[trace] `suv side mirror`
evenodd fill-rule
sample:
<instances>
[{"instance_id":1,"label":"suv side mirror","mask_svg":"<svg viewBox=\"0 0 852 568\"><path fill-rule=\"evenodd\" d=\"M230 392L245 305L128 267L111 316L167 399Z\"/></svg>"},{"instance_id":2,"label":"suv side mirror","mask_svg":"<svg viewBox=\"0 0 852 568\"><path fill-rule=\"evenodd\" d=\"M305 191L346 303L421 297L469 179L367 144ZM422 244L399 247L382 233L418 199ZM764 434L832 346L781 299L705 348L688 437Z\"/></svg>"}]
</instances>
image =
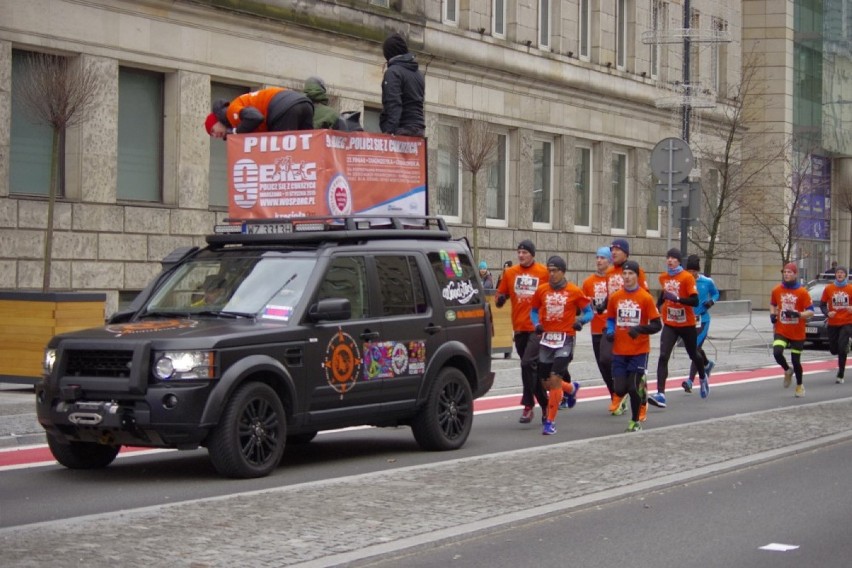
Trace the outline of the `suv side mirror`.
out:
<instances>
[{"instance_id":1,"label":"suv side mirror","mask_svg":"<svg viewBox=\"0 0 852 568\"><path fill-rule=\"evenodd\" d=\"M351 318L351 309L350 300L343 298L329 298L320 300L309 308L308 313L308 319L312 322L317 322L325 320L347 320Z\"/></svg>"}]
</instances>

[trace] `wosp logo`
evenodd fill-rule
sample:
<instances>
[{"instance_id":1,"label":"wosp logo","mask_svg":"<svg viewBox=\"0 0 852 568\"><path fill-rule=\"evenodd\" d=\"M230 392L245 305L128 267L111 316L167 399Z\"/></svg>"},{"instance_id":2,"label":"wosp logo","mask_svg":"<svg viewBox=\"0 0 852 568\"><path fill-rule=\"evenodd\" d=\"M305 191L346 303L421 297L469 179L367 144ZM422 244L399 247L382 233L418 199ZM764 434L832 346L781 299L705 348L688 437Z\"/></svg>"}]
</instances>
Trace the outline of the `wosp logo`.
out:
<instances>
[{"instance_id":1,"label":"wosp logo","mask_svg":"<svg viewBox=\"0 0 852 568\"><path fill-rule=\"evenodd\" d=\"M257 202L260 191L264 188L264 184L294 182L317 181L317 166L315 162L302 162L294 161L288 157L269 164L257 164L254 160L246 158L238 160L234 165L232 175L234 191L233 201L236 206L245 209L251 209Z\"/></svg>"}]
</instances>

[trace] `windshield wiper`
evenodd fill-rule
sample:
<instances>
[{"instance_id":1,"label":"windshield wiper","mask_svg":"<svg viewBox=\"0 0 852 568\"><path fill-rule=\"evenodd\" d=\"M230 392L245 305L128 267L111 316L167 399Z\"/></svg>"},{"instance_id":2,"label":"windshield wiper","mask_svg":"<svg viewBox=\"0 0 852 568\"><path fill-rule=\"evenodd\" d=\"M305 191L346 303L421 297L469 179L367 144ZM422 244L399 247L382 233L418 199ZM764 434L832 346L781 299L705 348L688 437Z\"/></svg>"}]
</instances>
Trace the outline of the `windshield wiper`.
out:
<instances>
[{"instance_id":1,"label":"windshield wiper","mask_svg":"<svg viewBox=\"0 0 852 568\"><path fill-rule=\"evenodd\" d=\"M185 311L147 311L147 310L139 315L140 318L153 317L171 317L190 318L192 315L192 313Z\"/></svg>"},{"instance_id":2,"label":"windshield wiper","mask_svg":"<svg viewBox=\"0 0 852 568\"><path fill-rule=\"evenodd\" d=\"M235 319L240 318L254 318L255 314L251 313L247 313L230 311L208 310L202 310L204 311L194 312L193 315L198 316L209 316L231 318Z\"/></svg>"}]
</instances>

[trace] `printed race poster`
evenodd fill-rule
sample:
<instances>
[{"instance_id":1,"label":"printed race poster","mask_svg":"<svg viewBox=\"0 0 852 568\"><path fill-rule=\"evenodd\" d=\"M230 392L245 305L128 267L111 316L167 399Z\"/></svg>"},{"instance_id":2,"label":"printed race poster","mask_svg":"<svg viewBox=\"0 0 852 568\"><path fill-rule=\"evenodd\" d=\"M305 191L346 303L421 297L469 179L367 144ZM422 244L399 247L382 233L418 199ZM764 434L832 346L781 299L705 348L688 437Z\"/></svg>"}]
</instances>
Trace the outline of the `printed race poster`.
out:
<instances>
[{"instance_id":1,"label":"printed race poster","mask_svg":"<svg viewBox=\"0 0 852 568\"><path fill-rule=\"evenodd\" d=\"M236 219L251 219L362 214L426 215L426 143L424 138L396 136L364 132L347 132L331 130L311 130L307 131L273 132L229 135L226 141L230 175L229 186L229 217Z\"/></svg>"}]
</instances>

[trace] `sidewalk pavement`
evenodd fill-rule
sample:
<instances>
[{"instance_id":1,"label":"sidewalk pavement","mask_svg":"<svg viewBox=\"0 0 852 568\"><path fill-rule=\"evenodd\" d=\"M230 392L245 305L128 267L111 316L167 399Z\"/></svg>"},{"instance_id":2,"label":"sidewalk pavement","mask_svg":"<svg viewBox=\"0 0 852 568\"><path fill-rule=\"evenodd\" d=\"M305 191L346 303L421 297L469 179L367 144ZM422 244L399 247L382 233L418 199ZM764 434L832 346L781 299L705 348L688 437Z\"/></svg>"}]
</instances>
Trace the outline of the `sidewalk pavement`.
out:
<instances>
[{"instance_id":1,"label":"sidewalk pavement","mask_svg":"<svg viewBox=\"0 0 852 568\"><path fill-rule=\"evenodd\" d=\"M714 317L709 334L710 339L705 345L706 354L717 363L714 372L754 369L776 364L771 354L772 328L767 311L746 315ZM45 443L42 428L38 425L35 415L33 388L26 386L0 383L0 448ZM595 362L588 328L578 334L574 359L569 368L573 378L587 385L603 384ZM496 354L492 364L496 374L495 383L488 395L493 396L520 393L521 389L519 362L516 352L509 359ZM688 372L690 362L683 348L676 348L669 365L669 380L684 377ZM656 364L659 351L659 333L652 337L652 348L649 373L649 390L655 391ZM830 358L828 351L806 347L802 361Z\"/></svg>"}]
</instances>

